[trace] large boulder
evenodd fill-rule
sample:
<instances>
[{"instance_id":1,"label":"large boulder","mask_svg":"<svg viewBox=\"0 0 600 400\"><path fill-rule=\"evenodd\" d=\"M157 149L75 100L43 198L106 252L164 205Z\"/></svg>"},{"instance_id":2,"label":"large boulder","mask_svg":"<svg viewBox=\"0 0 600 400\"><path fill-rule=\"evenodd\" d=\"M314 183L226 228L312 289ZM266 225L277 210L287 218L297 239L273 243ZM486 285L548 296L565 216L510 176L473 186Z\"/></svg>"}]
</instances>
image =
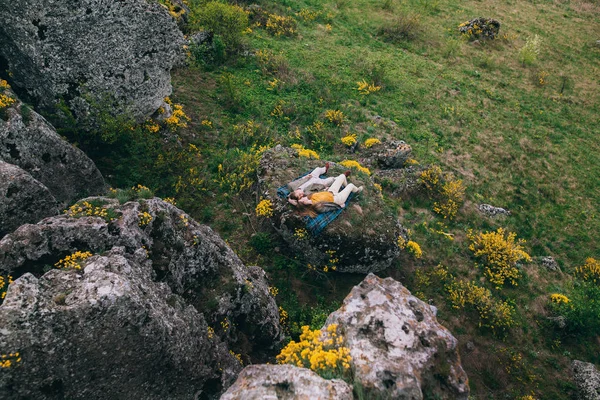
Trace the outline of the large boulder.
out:
<instances>
[{"instance_id":1,"label":"large boulder","mask_svg":"<svg viewBox=\"0 0 600 400\"><path fill-rule=\"evenodd\" d=\"M158 281L152 272L151 263L142 249L134 254L127 254L123 248L114 248L104 256L94 256L87 261L81 274L74 270L52 270L39 279L28 273L11 284L4 302L0 307L0 349L19 353L20 361L2 371L0 378L0 388L5 399L55 399L59 398L82 399L147 398L191 399L198 393L209 390L212 381L230 381L241 368L239 361L229 352L226 344L209 332L207 324L201 313L173 294L167 284Z\"/></svg>"},{"instance_id":2,"label":"large boulder","mask_svg":"<svg viewBox=\"0 0 600 400\"><path fill-rule=\"evenodd\" d=\"M58 214L58 209L56 200L45 186L35 179L29 174L18 167L4 162L0 160L0 238L9 232L15 229L22 224L36 222L45 217Z\"/></svg>"},{"instance_id":3,"label":"large boulder","mask_svg":"<svg viewBox=\"0 0 600 400\"><path fill-rule=\"evenodd\" d=\"M40 276L63 258L77 251L88 251L95 254L116 251L126 259L135 261L140 253L148 256L148 260L133 268L132 274L144 274L142 289L151 297L161 281L160 289L170 307L181 303L201 317L200 330L204 330L235 353L241 353L242 361L263 359L262 352L279 343L281 336L278 308L269 290L264 271L257 267L246 267L224 241L208 227L197 223L176 207L157 198L129 202L120 206L116 200L98 197L85 199L77 203L68 214L48 218L35 225L24 225L0 241L0 275L11 275L16 278L28 273ZM225 366L212 363L210 367L211 374L202 373L183 388L181 393L191 386L201 389L195 382L210 380L209 385L217 387L216 391L230 383L231 376L218 370ZM80 370L79 374L61 376L61 385L70 387L86 379L85 368L79 370L79 364L66 362L64 369L70 373ZM68 271L51 271L39 280L44 284L50 278L52 282L70 279L85 282L88 269L86 265L83 277ZM143 380L162 382L163 366L154 365L151 370L141 369L139 373L145 377L136 378L135 383ZM160 338L146 339L147 335L133 324L130 328L132 340L162 342ZM201 372L208 355L197 359L182 345L180 351L193 362L200 363ZM30 347L31 360L46 358L37 352L46 352L44 347ZM65 360L80 357L73 347L63 347ZM85 284L81 290L96 292L99 296L106 290ZM46 370L42 365L32 362L19 368ZM80 324L90 331L101 326L86 323L85 317ZM121 365L123 369L129 368L135 371L139 368L133 362ZM113 271L113 263L102 261L104 270ZM36 320L36 314L27 318L34 323L46 323ZM101 333L90 332L91 337L102 338ZM197 333L189 330L181 333L185 336ZM54 331L64 339L62 328ZM177 327L167 320L164 327ZM70 316L61 317L67 321L76 320ZM191 372L182 374L182 380L190 376ZM186 395L166 398L191 398ZM154 305L151 301L146 307L153 309ZM15 329L12 335L18 335L20 331ZM93 383L89 383L90 391L95 387ZM145 395L124 396L142 398ZM126 288L133 285L124 281ZM21 295L32 297L32 292ZM160 391L153 397L161 398ZM89 209L91 214L100 216L87 216ZM156 330L161 331L160 325L156 325ZM65 289L65 293L71 293L71 289ZM175 311L166 309L167 314Z\"/></svg>"},{"instance_id":4,"label":"large boulder","mask_svg":"<svg viewBox=\"0 0 600 400\"><path fill-rule=\"evenodd\" d=\"M305 228L305 222L285 199L280 198L277 193L278 188L319 166L323 166L326 162L300 157L297 150L278 145L264 153L260 161L258 171L258 192L261 197L272 202L274 210L270 223L295 253L302 254L308 264L319 268L335 266L336 271L363 273L375 272L388 268L399 253L397 242L399 225L396 218L385 204L379 190L375 186L368 175L354 171L348 180L358 186L364 186L364 191L347 203L344 211L317 236L299 235L297 231ZM328 175L336 176L348 169L332 162Z\"/></svg>"},{"instance_id":5,"label":"large boulder","mask_svg":"<svg viewBox=\"0 0 600 400\"><path fill-rule=\"evenodd\" d=\"M572 367L573 376L578 392L578 399L583 400L600 400L600 374L594 364L577 360L573 360Z\"/></svg>"},{"instance_id":6,"label":"large boulder","mask_svg":"<svg viewBox=\"0 0 600 400\"><path fill-rule=\"evenodd\" d=\"M28 108L18 100L6 111L7 120L0 119L0 160L20 167L45 186L59 203L63 206L85 196L103 193L106 189L106 185L101 174L93 162L82 151L75 147L59 136L52 125L36 112ZM28 219L21 222L34 222Z\"/></svg>"},{"instance_id":7,"label":"large boulder","mask_svg":"<svg viewBox=\"0 0 600 400\"><path fill-rule=\"evenodd\" d=\"M337 379L329 380L323 379L315 373L305 368L300 368L290 365L252 365L243 369L235 383L221 396L220 400L252 400L275 399L298 400L353 400L352 389L346 382Z\"/></svg>"},{"instance_id":8,"label":"large boulder","mask_svg":"<svg viewBox=\"0 0 600 400\"><path fill-rule=\"evenodd\" d=\"M381 279L370 273L345 299L341 308L328 317L324 328L332 324L337 324L345 339L345 345L350 350L354 378L372 398L417 399L432 398L455 399L467 399L469 394L468 379L461 365L456 340L448 330L437 322L434 311L431 306L411 295L409 291L398 282L390 278Z\"/></svg>"},{"instance_id":9,"label":"large boulder","mask_svg":"<svg viewBox=\"0 0 600 400\"><path fill-rule=\"evenodd\" d=\"M91 104L105 107L115 115L125 113L139 119L144 119L156 111L163 103L163 99L171 93L170 70L183 56L184 38L174 19L165 8L156 1L136 0L115 1L93 0L51 2L39 0L1 0L0 5L0 69L11 71L10 81L24 99L42 107L53 107L59 99L63 99L79 119L86 117Z\"/></svg>"}]
</instances>

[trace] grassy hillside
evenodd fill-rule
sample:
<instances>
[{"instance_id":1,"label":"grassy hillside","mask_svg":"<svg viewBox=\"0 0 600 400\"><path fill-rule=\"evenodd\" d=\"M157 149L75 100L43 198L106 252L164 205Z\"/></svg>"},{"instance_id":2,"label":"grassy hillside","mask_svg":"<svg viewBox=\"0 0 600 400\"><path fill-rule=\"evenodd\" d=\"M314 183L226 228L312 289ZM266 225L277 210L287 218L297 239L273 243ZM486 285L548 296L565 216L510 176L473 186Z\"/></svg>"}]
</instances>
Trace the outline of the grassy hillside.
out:
<instances>
[{"instance_id":1,"label":"grassy hillside","mask_svg":"<svg viewBox=\"0 0 600 400\"><path fill-rule=\"evenodd\" d=\"M250 188L261 146L300 144L333 161L351 158L340 139L354 133L361 142L368 138L402 138L413 147L414 158L422 165L436 164L466 185L466 200L452 221L432 213L433 201L425 197L395 199L384 190L384 198L423 249L422 259L405 253L396 266L380 275L393 276L424 299L430 299L440 308L439 320L459 338L463 364L469 376L474 399L510 399L530 396L541 399L573 398L573 387L568 369L572 358L599 363L600 312L592 300L600 302L594 280L576 271L589 257L600 258L600 215L599 108L600 6L595 2L567 1L328 0L261 2L265 14L292 18L298 25L289 33L282 24L268 27L256 11L243 35L242 50L221 62L202 62L198 49L191 48L190 67L174 72L172 101L182 104L192 121L179 133L184 146L172 145L168 150L145 149L155 159L127 165L132 170L112 169L114 185L146 184L165 196L175 196L181 207L222 234L247 264L256 264L266 269L279 292L277 299L288 314L290 334L295 335L303 323L318 327L361 277L333 273L314 275L269 232L254 210L258 200ZM522 248L534 259L520 264L514 284L494 285L470 249L470 233L493 231L501 227L527 241ZM500 37L487 43L460 35L458 25L479 15L501 21ZM511 216L494 220L482 217L474 207L483 202L511 210ZM523 62L521 49L537 35L541 40L538 54ZM547 271L535 257L554 256L562 271ZM382 88L367 95L359 94L357 82L364 81ZM327 110L340 110L345 117L340 124L330 122ZM547 318L567 315L567 328L561 329ZM569 304L549 299L556 292L571 299ZM382 117L386 124L373 123L374 114ZM190 142L195 148L181 152Z\"/></svg>"}]
</instances>

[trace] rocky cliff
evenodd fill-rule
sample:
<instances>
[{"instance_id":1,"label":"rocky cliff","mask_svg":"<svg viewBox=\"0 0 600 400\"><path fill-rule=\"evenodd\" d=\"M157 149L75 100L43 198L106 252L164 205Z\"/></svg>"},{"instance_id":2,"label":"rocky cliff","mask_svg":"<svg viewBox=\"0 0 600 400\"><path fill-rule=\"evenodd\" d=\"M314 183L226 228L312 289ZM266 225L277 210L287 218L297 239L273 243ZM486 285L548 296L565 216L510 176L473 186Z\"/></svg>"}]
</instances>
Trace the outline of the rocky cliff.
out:
<instances>
[{"instance_id":1,"label":"rocky cliff","mask_svg":"<svg viewBox=\"0 0 600 400\"><path fill-rule=\"evenodd\" d=\"M2 393L8 393L10 398L191 398L201 393L217 393L233 381L243 362L277 344L281 336L278 309L268 289L264 271L256 267L246 267L225 243L208 227L198 224L179 209L159 199L140 200L120 205L115 199L89 198L79 202L65 215L48 218L35 225L25 225L0 240L0 274L15 277L0 308L0 350L19 351L22 361L3 371L0 382ZM80 260L72 254L87 254L75 265L66 260Z\"/></svg>"},{"instance_id":2,"label":"rocky cliff","mask_svg":"<svg viewBox=\"0 0 600 400\"><path fill-rule=\"evenodd\" d=\"M9 81L24 100L43 107L51 107L62 98L79 119L85 119L90 109L90 102L107 108L115 114L126 113L138 119L143 119L155 112L171 92L170 70L182 57L183 35L166 9L157 3L143 0L108 1L101 0L65 1L53 2L41 1L1 0L0 5L0 70L10 70Z\"/></svg>"}]
</instances>

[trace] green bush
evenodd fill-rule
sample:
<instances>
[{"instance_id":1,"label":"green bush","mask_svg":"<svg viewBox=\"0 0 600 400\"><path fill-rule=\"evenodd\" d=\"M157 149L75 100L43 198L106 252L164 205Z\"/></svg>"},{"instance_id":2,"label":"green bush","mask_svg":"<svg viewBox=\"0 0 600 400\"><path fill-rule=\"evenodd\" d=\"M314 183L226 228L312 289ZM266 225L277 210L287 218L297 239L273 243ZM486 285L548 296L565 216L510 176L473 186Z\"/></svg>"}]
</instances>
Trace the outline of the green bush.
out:
<instances>
[{"instance_id":1,"label":"green bush","mask_svg":"<svg viewBox=\"0 0 600 400\"><path fill-rule=\"evenodd\" d=\"M557 314L563 316L566 320L565 329L565 333L574 335L578 337L594 337L600 335L600 287L596 284L592 282L575 282L573 289L569 293L569 301L566 303L552 303L552 307Z\"/></svg>"},{"instance_id":2,"label":"green bush","mask_svg":"<svg viewBox=\"0 0 600 400\"><path fill-rule=\"evenodd\" d=\"M220 36L217 35L212 38L212 43L192 44L190 47L190 52L195 63L200 66L208 70L224 63L226 59L226 44Z\"/></svg>"},{"instance_id":3,"label":"green bush","mask_svg":"<svg viewBox=\"0 0 600 400\"><path fill-rule=\"evenodd\" d=\"M248 16L241 7L213 1L192 10L190 21L193 29L204 29L214 33L215 36L220 36L229 51L235 51L241 46L243 32L248 26Z\"/></svg>"},{"instance_id":4,"label":"green bush","mask_svg":"<svg viewBox=\"0 0 600 400\"><path fill-rule=\"evenodd\" d=\"M519 54L519 60L524 66L528 65L532 65L537 59L540 52L542 40L537 34L532 37L528 38L525 45L520 49Z\"/></svg>"}]
</instances>

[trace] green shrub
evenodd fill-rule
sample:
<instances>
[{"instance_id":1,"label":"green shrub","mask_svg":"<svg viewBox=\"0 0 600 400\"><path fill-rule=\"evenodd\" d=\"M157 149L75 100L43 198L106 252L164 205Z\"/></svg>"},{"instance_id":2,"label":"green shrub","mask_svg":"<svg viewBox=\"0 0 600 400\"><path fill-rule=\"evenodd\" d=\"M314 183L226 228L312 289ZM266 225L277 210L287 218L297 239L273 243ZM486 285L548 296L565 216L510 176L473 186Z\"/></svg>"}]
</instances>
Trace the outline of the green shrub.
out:
<instances>
[{"instance_id":1,"label":"green shrub","mask_svg":"<svg viewBox=\"0 0 600 400\"><path fill-rule=\"evenodd\" d=\"M565 318L566 322L564 332L579 337L595 337L600 335L600 288L595 282L576 282L573 288L569 293L568 302L552 302L551 307L555 313Z\"/></svg>"},{"instance_id":2,"label":"green shrub","mask_svg":"<svg viewBox=\"0 0 600 400\"><path fill-rule=\"evenodd\" d=\"M241 7L213 1L192 10L190 22L194 29L204 29L213 32L215 36L220 36L229 51L234 51L238 49L242 43L242 36L243 32L248 26L248 16Z\"/></svg>"},{"instance_id":3,"label":"green shrub","mask_svg":"<svg viewBox=\"0 0 600 400\"><path fill-rule=\"evenodd\" d=\"M519 60L524 66L528 65L532 65L537 59L540 52L542 40L537 34L532 37L528 38L525 45L520 49L519 54Z\"/></svg>"},{"instance_id":4,"label":"green shrub","mask_svg":"<svg viewBox=\"0 0 600 400\"><path fill-rule=\"evenodd\" d=\"M226 46L224 41L218 34L212 38L212 43L192 44L190 47L190 51L193 61L198 65L206 69L210 69L224 63L226 59Z\"/></svg>"}]
</instances>

